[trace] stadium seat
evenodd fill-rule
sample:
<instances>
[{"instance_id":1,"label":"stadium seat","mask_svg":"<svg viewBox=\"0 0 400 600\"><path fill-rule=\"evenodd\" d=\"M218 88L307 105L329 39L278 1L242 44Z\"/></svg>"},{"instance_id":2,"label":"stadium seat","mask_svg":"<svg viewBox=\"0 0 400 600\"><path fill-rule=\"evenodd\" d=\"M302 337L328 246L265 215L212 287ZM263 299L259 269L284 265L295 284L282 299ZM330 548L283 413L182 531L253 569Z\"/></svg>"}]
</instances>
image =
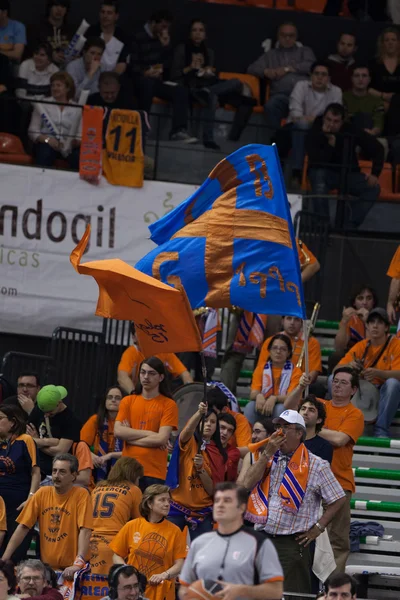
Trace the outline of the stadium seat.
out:
<instances>
[{"instance_id":1,"label":"stadium seat","mask_svg":"<svg viewBox=\"0 0 400 600\"><path fill-rule=\"evenodd\" d=\"M22 142L17 136L7 133L0 133L0 162L15 164L32 164L33 160L32 157L25 152Z\"/></svg>"},{"instance_id":2,"label":"stadium seat","mask_svg":"<svg viewBox=\"0 0 400 600\"><path fill-rule=\"evenodd\" d=\"M257 101L257 105L253 108L253 112L258 113L263 113L263 107L260 103L260 86L259 79L252 75L240 73L226 72L220 72L218 77L222 80L239 79L242 83L247 84L251 91L252 95ZM234 110L234 108L229 106L228 108Z\"/></svg>"},{"instance_id":3,"label":"stadium seat","mask_svg":"<svg viewBox=\"0 0 400 600\"><path fill-rule=\"evenodd\" d=\"M384 163L384 166L380 175L379 180L380 188L381 186L380 200L384 201L395 202L400 202L400 194L396 192L393 188L393 171L391 163ZM360 160L359 162L360 168L362 172L367 174L371 173L372 165L372 161Z\"/></svg>"}]
</instances>

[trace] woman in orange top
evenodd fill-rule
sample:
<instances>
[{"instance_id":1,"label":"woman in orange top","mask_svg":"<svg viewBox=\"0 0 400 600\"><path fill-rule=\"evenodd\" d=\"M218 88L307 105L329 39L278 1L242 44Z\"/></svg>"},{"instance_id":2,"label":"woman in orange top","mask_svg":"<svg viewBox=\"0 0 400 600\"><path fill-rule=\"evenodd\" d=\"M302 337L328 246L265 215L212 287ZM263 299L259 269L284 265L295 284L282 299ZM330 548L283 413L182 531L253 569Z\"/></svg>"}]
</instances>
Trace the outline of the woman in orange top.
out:
<instances>
[{"instance_id":1,"label":"woman in orange top","mask_svg":"<svg viewBox=\"0 0 400 600\"><path fill-rule=\"evenodd\" d=\"M184 535L177 526L167 520L170 504L170 494L168 486L159 484L154 484L145 489L140 507L141 518L134 519L125 525L111 542L109 547L114 551L113 564L128 564L137 568L147 579L148 584L145 591L144 596L151 600L175 600L175 579L180 572L186 555L186 543Z\"/></svg>"},{"instance_id":2,"label":"woman in orange top","mask_svg":"<svg viewBox=\"0 0 400 600\"><path fill-rule=\"evenodd\" d=\"M110 542L127 522L140 516L139 507L142 498L142 494L138 486L139 479L143 474L143 466L135 459L128 457L121 457L111 469L107 479L99 482L92 493L93 513L93 531L90 542L91 557L90 561L92 574L99 574L106 575L113 564L113 552L109 547Z\"/></svg>"},{"instance_id":3,"label":"woman in orange top","mask_svg":"<svg viewBox=\"0 0 400 600\"><path fill-rule=\"evenodd\" d=\"M201 402L196 413L191 417L181 433L176 443L167 474L167 483L173 490L171 494L172 498L168 519L182 529L189 524L190 528L190 536L192 540L201 534L212 530L213 525L212 518L213 492L216 484L225 480L226 465L228 457L227 452L223 447L220 438L218 416L214 409ZM204 417L204 426L199 425Z\"/></svg>"},{"instance_id":4,"label":"woman in orange top","mask_svg":"<svg viewBox=\"0 0 400 600\"><path fill-rule=\"evenodd\" d=\"M80 435L80 439L86 442L92 450L92 455L94 467L94 478L96 482L107 478L107 475L117 459L122 456L122 448L123 444L121 440L114 437L114 424L119 408L120 403L125 394L122 389L118 384L108 388L104 397L100 403L97 414L91 416L82 427Z\"/></svg>"},{"instance_id":5,"label":"woman in orange top","mask_svg":"<svg viewBox=\"0 0 400 600\"><path fill-rule=\"evenodd\" d=\"M297 368L290 360L292 355L292 347L290 339L286 334L275 334L268 345L269 357L264 365L259 361L253 375L251 386L250 401L243 410L246 417L253 426L259 417L265 416L274 418L278 417L284 409L284 403L288 394L297 387L302 373L301 369Z\"/></svg>"}]
</instances>

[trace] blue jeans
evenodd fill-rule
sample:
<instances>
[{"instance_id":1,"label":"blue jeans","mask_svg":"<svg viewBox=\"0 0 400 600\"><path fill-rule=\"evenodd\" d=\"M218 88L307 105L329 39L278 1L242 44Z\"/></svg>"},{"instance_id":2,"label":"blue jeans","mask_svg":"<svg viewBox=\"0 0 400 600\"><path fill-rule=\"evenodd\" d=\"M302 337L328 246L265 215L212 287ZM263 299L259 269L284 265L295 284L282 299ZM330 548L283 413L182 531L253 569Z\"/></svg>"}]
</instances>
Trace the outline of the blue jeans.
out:
<instances>
[{"instance_id":1,"label":"blue jeans","mask_svg":"<svg viewBox=\"0 0 400 600\"><path fill-rule=\"evenodd\" d=\"M280 128L282 119L287 117L289 110L289 96L282 93L278 93L271 96L269 100L265 103L264 108L266 123L269 130L268 134L271 136L276 130Z\"/></svg>"},{"instance_id":2,"label":"blue jeans","mask_svg":"<svg viewBox=\"0 0 400 600\"><path fill-rule=\"evenodd\" d=\"M400 381L393 378L391 378L386 380L380 389L380 397L378 411L378 415L374 429L374 435L380 437L390 437L389 430L391 424L400 405Z\"/></svg>"},{"instance_id":3,"label":"blue jeans","mask_svg":"<svg viewBox=\"0 0 400 600\"><path fill-rule=\"evenodd\" d=\"M35 144L33 150L36 164L43 167L52 167L57 159L63 159L67 161L70 168L77 171L79 168L79 162L80 148L74 148L71 152L67 157L62 156L61 153L55 150L48 144L39 142Z\"/></svg>"},{"instance_id":4,"label":"blue jeans","mask_svg":"<svg viewBox=\"0 0 400 600\"><path fill-rule=\"evenodd\" d=\"M347 175L347 190L349 194L356 197L357 201L351 202L351 216L349 221L349 225L354 228L358 228L362 223L370 210L379 197L380 189L379 185L371 187L368 184L364 173L358 172L349 172ZM312 194L319 195L328 195L329 191L339 188L341 183L341 174L339 170L327 168L311 167L308 172L308 176L311 182ZM330 198L313 198L313 208L314 212L322 216L329 217L329 206ZM362 202L357 199L362 198Z\"/></svg>"},{"instance_id":5,"label":"blue jeans","mask_svg":"<svg viewBox=\"0 0 400 600\"><path fill-rule=\"evenodd\" d=\"M205 517L203 522L199 523L197 527L193 530L188 527L189 531L190 539L193 540L199 536L204 533L211 532L213 529L213 524L212 515L210 514ZM185 519L185 515L180 515L168 516L168 520L178 526L182 531L186 525L189 525Z\"/></svg>"},{"instance_id":6,"label":"blue jeans","mask_svg":"<svg viewBox=\"0 0 400 600\"><path fill-rule=\"evenodd\" d=\"M260 418L265 418L265 415L260 414L256 410L256 401L250 401L245 407L243 412L249 423L253 426L256 421ZM276 403L271 418L275 418L279 417L284 410L284 403Z\"/></svg>"}]
</instances>

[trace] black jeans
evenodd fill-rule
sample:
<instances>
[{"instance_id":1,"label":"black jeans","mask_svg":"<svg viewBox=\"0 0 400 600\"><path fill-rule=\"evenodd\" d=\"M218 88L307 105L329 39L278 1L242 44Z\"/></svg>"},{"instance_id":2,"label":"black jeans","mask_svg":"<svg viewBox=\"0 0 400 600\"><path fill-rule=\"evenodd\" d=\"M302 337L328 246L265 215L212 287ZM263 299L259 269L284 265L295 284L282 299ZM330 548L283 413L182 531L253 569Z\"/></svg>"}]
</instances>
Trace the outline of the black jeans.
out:
<instances>
[{"instance_id":1,"label":"black jeans","mask_svg":"<svg viewBox=\"0 0 400 600\"><path fill-rule=\"evenodd\" d=\"M165 484L165 480L158 478L148 476L144 476L140 478L139 483L139 487L143 493L148 486L156 484L160 484L164 485Z\"/></svg>"},{"instance_id":2,"label":"black jeans","mask_svg":"<svg viewBox=\"0 0 400 600\"><path fill-rule=\"evenodd\" d=\"M172 106L172 133L187 128L189 104L189 94L188 89L180 85L172 86L166 84L162 81L156 78L141 76L135 80L134 84L139 106L140 109L150 113L152 103L154 97L158 97L163 100L171 102Z\"/></svg>"}]
</instances>

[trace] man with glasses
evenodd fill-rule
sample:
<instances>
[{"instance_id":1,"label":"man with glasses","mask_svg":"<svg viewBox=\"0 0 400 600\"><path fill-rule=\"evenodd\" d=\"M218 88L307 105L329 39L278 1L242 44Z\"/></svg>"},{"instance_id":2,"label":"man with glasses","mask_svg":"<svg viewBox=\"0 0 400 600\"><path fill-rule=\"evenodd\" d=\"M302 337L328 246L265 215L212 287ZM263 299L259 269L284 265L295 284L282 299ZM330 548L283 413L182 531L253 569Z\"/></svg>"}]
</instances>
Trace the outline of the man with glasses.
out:
<instances>
[{"instance_id":1,"label":"man with glasses","mask_svg":"<svg viewBox=\"0 0 400 600\"><path fill-rule=\"evenodd\" d=\"M269 131L267 135L272 136L280 126L282 119L287 117L289 106L289 98L292 91L297 82L307 79L311 66L316 59L311 48L297 44L298 31L294 23L287 22L280 25L277 35L277 45L266 52L247 68L247 72L257 77L266 79L270 85L269 99L264 106L265 115Z\"/></svg>"},{"instance_id":2,"label":"man with glasses","mask_svg":"<svg viewBox=\"0 0 400 600\"><path fill-rule=\"evenodd\" d=\"M46 568L42 561L35 559L31 559L20 562L17 568L17 579L19 590L19 596L29 598L33 600L62 600L63 597L59 591L47 585Z\"/></svg>"},{"instance_id":3,"label":"man with glasses","mask_svg":"<svg viewBox=\"0 0 400 600\"><path fill-rule=\"evenodd\" d=\"M139 600L143 598L143 594L147 584L147 578L134 567L130 565L120 565L115 564L111 568L108 575L109 589L109 596L105 597L104 600Z\"/></svg>"},{"instance_id":4,"label":"man with glasses","mask_svg":"<svg viewBox=\"0 0 400 600\"><path fill-rule=\"evenodd\" d=\"M248 470L242 483L251 492L245 517L249 521L254 523L257 529L262 530L275 545L285 575L285 592L304 593L311 593L311 562L310 545L325 529L341 508L345 501L345 494L332 472L327 462L309 452L303 442L306 435L306 426L303 418L296 410L286 410L273 421L277 430L269 439L267 444L256 451L256 461ZM320 508L322 500L327 505L323 516L319 518Z\"/></svg>"},{"instance_id":5,"label":"man with glasses","mask_svg":"<svg viewBox=\"0 0 400 600\"><path fill-rule=\"evenodd\" d=\"M23 372L18 376L17 383L17 395L6 398L4 402L7 404L20 405L23 410L28 414L31 413L36 404L36 398L40 388L39 375L33 372Z\"/></svg>"}]
</instances>

